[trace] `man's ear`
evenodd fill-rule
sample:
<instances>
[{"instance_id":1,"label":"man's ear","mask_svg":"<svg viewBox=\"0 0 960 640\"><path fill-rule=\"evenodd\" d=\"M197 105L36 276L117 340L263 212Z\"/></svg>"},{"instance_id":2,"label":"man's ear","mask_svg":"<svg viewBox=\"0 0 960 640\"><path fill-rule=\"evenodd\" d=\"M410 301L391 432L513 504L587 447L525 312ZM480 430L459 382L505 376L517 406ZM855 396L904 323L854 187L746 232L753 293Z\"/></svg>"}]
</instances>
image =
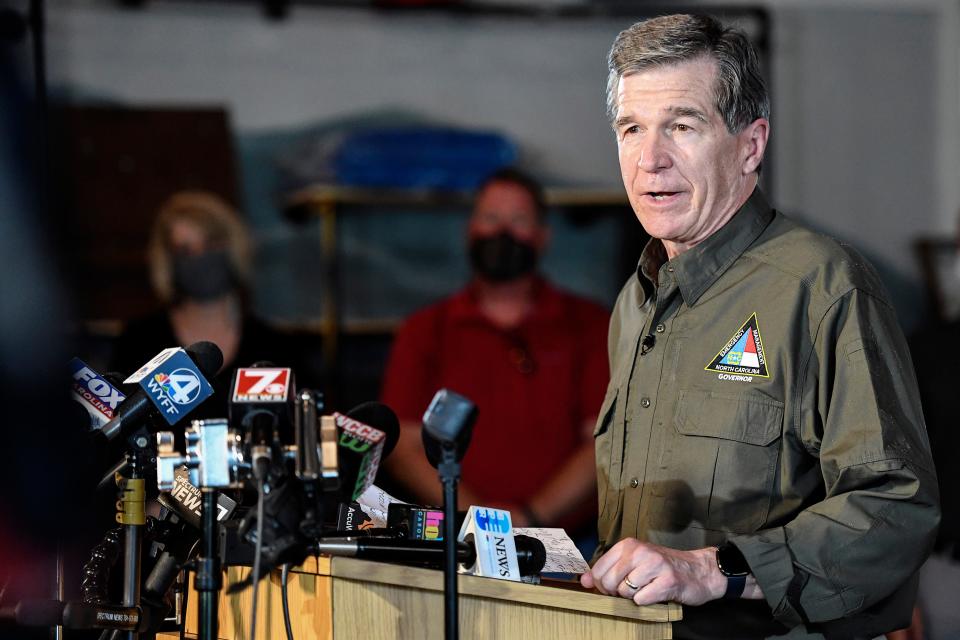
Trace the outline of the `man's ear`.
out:
<instances>
[{"instance_id":1,"label":"man's ear","mask_svg":"<svg viewBox=\"0 0 960 640\"><path fill-rule=\"evenodd\" d=\"M755 172L762 161L769 137L770 131L769 121L765 118L758 118L743 129L738 136L741 142L742 156L741 170L744 175Z\"/></svg>"}]
</instances>

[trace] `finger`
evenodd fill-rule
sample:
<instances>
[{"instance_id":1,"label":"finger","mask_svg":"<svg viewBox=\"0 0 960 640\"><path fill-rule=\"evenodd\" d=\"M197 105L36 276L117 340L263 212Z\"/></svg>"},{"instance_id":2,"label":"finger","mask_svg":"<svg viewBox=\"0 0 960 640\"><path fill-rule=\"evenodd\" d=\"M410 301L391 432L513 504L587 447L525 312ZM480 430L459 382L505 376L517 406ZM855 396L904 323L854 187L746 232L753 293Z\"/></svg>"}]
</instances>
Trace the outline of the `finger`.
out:
<instances>
[{"instance_id":1,"label":"finger","mask_svg":"<svg viewBox=\"0 0 960 640\"><path fill-rule=\"evenodd\" d=\"M675 599L673 585L671 581L661 576L657 576L652 580L635 592L632 596L633 601L638 605L648 605L666 602Z\"/></svg>"},{"instance_id":2,"label":"finger","mask_svg":"<svg viewBox=\"0 0 960 640\"><path fill-rule=\"evenodd\" d=\"M580 582L583 587L588 589L592 589L595 585L595 581L592 573L588 571L580 576Z\"/></svg>"},{"instance_id":3,"label":"finger","mask_svg":"<svg viewBox=\"0 0 960 640\"><path fill-rule=\"evenodd\" d=\"M620 596L628 599L632 599L636 593L640 591L645 584L642 582L638 582L629 574L622 579L617 588L617 592Z\"/></svg>"},{"instance_id":4,"label":"finger","mask_svg":"<svg viewBox=\"0 0 960 640\"><path fill-rule=\"evenodd\" d=\"M609 593L615 593L624 597L632 597L635 589L626 594L622 591L623 581L629 574L636 578L631 580L635 585L645 585L653 576L646 567L648 553L641 547L634 547L632 552L623 556L611 567L607 570L601 580L604 589Z\"/></svg>"},{"instance_id":5,"label":"finger","mask_svg":"<svg viewBox=\"0 0 960 640\"><path fill-rule=\"evenodd\" d=\"M597 590L606 595L615 594L617 585L621 577L620 575L608 576L612 568L616 566L620 559L622 552L621 546L619 543L608 551L596 562L591 570L591 574L593 585Z\"/></svg>"}]
</instances>

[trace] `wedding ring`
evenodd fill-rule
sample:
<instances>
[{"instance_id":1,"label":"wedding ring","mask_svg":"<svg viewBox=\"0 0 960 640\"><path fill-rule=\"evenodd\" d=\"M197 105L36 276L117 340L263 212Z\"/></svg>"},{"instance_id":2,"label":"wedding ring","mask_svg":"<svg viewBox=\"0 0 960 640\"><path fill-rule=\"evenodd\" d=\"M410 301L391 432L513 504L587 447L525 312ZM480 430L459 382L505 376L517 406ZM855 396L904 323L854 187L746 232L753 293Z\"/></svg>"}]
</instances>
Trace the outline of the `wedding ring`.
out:
<instances>
[{"instance_id":1,"label":"wedding ring","mask_svg":"<svg viewBox=\"0 0 960 640\"><path fill-rule=\"evenodd\" d=\"M628 577L623 578L623 583L631 589L635 591L640 589L640 586L635 584L630 581Z\"/></svg>"}]
</instances>

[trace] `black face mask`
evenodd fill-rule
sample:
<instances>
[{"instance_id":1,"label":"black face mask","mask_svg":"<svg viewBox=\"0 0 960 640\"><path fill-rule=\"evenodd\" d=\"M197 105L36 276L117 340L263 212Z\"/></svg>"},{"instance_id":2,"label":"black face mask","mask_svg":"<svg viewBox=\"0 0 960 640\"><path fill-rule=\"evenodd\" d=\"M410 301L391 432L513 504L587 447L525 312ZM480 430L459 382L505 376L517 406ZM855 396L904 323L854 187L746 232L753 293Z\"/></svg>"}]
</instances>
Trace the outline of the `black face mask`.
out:
<instances>
[{"instance_id":1,"label":"black face mask","mask_svg":"<svg viewBox=\"0 0 960 640\"><path fill-rule=\"evenodd\" d=\"M235 288L236 281L229 255L226 250L214 250L195 255L175 255L172 261L174 291L177 299L190 299L200 301L208 301L221 297Z\"/></svg>"},{"instance_id":2,"label":"black face mask","mask_svg":"<svg viewBox=\"0 0 960 640\"><path fill-rule=\"evenodd\" d=\"M532 245L517 239L509 233L503 232L495 236L477 238L472 241L469 248L471 264L478 275L491 282L507 282L531 273L537 265L537 251Z\"/></svg>"}]
</instances>

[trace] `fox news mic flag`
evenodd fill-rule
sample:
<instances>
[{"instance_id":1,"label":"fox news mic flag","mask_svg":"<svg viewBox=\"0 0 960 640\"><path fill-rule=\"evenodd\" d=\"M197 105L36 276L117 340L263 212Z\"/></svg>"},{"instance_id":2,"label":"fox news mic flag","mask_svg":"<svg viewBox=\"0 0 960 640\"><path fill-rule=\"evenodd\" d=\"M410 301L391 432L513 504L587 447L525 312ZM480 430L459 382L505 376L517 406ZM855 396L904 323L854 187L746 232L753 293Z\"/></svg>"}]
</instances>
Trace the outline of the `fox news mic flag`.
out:
<instances>
[{"instance_id":1,"label":"fox news mic flag","mask_svg":"<svg viewBox=\"0 0 960 640\"><path fill-rule=\"evenodd\" d=\"M100 375L78 358L73 358L68 364L72 381L71 397L86 410L90 417L90 428L94 430L101 428L114 417L115 411L126 396L112 385L106 378Z\"/></svg>"}]
</instances>

